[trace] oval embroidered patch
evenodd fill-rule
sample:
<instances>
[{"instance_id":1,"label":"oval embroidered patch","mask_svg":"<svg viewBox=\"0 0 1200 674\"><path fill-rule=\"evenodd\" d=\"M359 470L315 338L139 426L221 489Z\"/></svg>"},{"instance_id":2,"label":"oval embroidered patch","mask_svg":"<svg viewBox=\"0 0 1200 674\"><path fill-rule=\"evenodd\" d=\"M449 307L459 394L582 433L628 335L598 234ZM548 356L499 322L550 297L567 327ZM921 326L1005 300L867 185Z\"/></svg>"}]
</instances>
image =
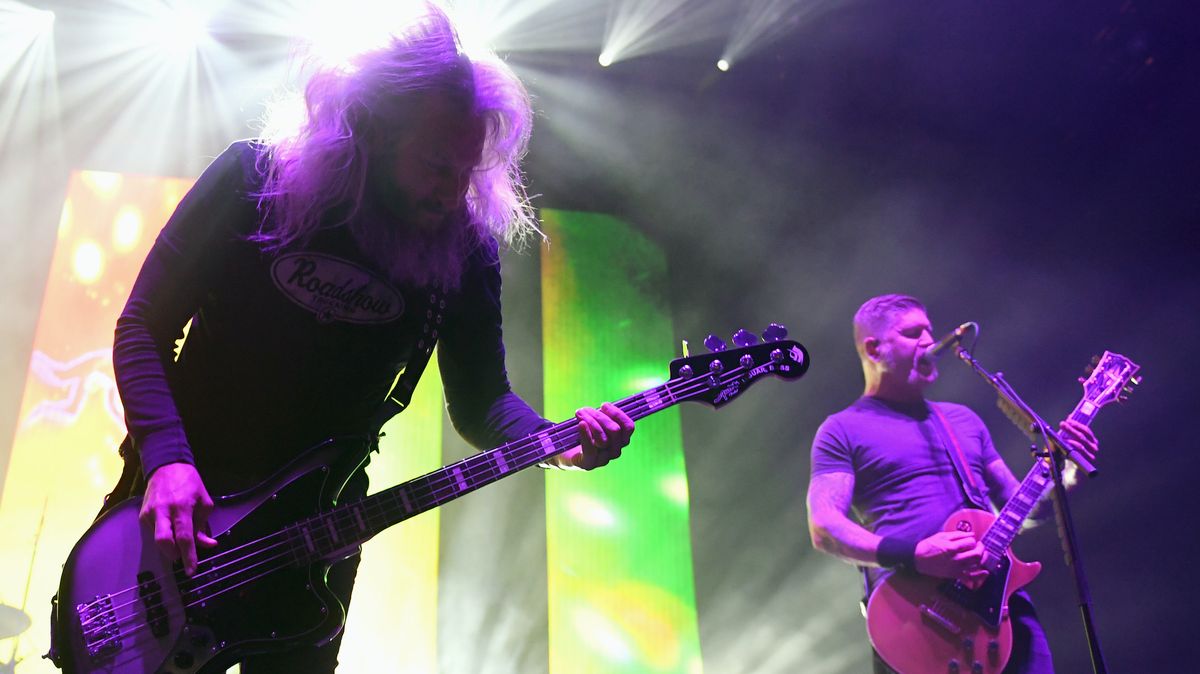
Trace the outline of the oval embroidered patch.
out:
<instances>
[{"instance_id":1,"label":"oval embroidered patch","mask_svg":"<svg viewBox=\"0 0 1200 674\"><path fill-rule=\"evenodd\" d=\"M387 323L403 315L404 301L399 292L368 270L341 258L315 253L290 253L281 256L272 263L271 274L276 286L295 303L313 312L321 322L343 321L361 324Z\"/></svg>"}]
</instances>

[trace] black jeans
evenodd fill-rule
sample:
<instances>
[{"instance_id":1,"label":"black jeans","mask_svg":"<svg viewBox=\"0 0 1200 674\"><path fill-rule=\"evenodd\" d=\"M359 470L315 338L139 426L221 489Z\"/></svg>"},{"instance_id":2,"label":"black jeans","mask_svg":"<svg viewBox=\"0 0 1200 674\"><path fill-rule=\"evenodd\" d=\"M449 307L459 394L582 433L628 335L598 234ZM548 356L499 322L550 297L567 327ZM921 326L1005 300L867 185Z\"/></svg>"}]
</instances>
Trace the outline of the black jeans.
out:
<instances>
[{"instance_id":1,"label":"black jeans","mask_svg":"<svg viewBox=\"0 0 1200 674\"><path fill-rule=\"evenodd\" d=\"M241 674L333 674L338 662L337 658L344 633L344 629L336 638L321 647L311 646L302 647L289 651L247 657L241 664ZM328 575L328 587L342 603L348 614L357 571L361 558L361 551L331 566ZM360 470L351 477L341 495L342 502L365 495L368 489L368 480L364 470Z\"/></svg>"},{"instance_id":2,"label":"black jeans","mask_svg":"<svg viewBox=\"0 0 1200 674\"><path fill-rule=\"evenodd\" d=\"M308 646L278 653L248 657L241 664L241 674L333 674L337 664L337 658L344 631L323 647ZM361 552L331 566L328 576L328 583L330 588L348 610L357 570L361 557Z\"/></svg>"}]
</instances>

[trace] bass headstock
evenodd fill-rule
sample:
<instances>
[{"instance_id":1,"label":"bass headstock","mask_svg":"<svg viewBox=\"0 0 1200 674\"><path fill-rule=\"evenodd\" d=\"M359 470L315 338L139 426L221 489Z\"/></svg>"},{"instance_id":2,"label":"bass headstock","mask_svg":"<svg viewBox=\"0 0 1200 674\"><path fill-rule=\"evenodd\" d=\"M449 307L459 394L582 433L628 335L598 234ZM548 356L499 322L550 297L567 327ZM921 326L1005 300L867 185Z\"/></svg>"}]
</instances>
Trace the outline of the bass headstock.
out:
<instances>
[{"instance_id":1,"label":"bass headstock","mask_svg":"<svg viewBox=\"0 0 1200 674\"><path fill-rule=\"evenodd\" d=\"M769 375L791 381L805 375L810 363L809 353L799 342L785 339L787 330L778 324L771 324L763 334L764 342L759 342L757 336L744 330L739 331L733 336L738 348L729 349L722 340L711 335L704 341L711 353L680 358L670 363L671 391L680 400L698 400L719 408L734 399L753 383Z\"/></svg>"}]
</instances>

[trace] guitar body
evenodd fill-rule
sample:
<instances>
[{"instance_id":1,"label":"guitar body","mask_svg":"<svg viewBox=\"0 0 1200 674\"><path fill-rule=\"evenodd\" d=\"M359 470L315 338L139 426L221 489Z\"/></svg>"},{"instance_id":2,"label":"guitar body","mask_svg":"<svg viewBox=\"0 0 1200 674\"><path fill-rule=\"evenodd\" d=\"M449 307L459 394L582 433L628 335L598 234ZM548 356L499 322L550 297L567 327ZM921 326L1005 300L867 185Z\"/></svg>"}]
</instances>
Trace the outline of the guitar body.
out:
<instances>
[{"instance_id":1,"label":"guitar body","mask_svg":"<svg viewBox=\"0 0 1200 674\"><path fill-rule=\"evenodd\" d=\"M867 627L871 643L882 659L899 674L949 674L979 671L985 674L1000 674L1011 656L1012 630L1008 614L1008 598L1016 591L1031 582L1041 570L1040 562L1024 563L1008 551L981 585L971 588L951 580L904 573L892 574L874 590L868 602ZM990 512L964 508L951 515L943 526L943 531L967 531L980 539L996 519ZM977 662L982 669L972 669Z\"/></svg>"},{"instance_id":2,"label":"guitar body","mask_svg":"<svg viewBox=\"0 0 1200 674\"><path fill-rule=\"evenodd\" d=\"M347 479L365 458L367 446L361 438L332 440L314 447L270 479L250 490L218 499L208 522L219 546L199 551L200 565L192 579L183 575L180 565L164 561L156 546L151 528L139 522L140 497L120 503L95 522L71 551L61 580L54 633L58 663L67 674L182 674L222 672L246 655L328 642L340 632L346 612L325 583L330 564L357 551L357 545L314 563L304 562L271 541L285 542L293 522L333 507Z\"/></svg>"}]
</instances>

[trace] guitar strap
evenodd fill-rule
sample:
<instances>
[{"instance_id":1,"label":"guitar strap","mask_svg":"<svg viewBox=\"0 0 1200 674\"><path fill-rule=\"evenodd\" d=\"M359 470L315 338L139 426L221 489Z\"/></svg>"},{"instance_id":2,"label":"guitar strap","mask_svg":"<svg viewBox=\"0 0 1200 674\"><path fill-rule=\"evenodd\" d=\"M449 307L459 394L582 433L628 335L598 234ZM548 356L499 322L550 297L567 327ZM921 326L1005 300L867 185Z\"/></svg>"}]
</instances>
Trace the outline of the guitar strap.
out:
<instances>
[{"instance_id":1,"label":"guitar strap","mask_svg":"<svg viewBox=\"0 0 1200 674\"><path fill-rule=\"evenodd\" d=\"M412 354L391 390L372 419L369 429L373 436L378 436L383 426L392 418L401 412L409 405L416 386L423 372L430 360L440 332L446 307L445 293L437 289L428 289L428 304L421 334Z\"/></svg>"},{"instance_id":2,"label":"guitar strap","mask_svg":"<svg viewBox=\"0 0 1200 674\"><path fill-rule=\"evenodd\" d=\"M968 503L982 510L990 509L981 489L974 476L956 434L940 409L930 401L929 406L937 420L943 446L945 448L958 477L960 486Z\"/></svg>"},{"instance_id":3,"label":"guitar strap","mask_svg":"<svg viewBox=\"0 0 1200 674\"><path fill-rule=\"evenodd\" d=\"M933 427L952 464L966 503L985 511L990 509L974 476L970 470L968 461L956 434L940 409L931 401L926 404L932 412L932 416L935 420ZM864 596L859 604L865 618L867 602L874 589L876 580L868 567L861 567L864 583Z\"/></svg>"},{"instance_id":4,"label":"guitar strap","mask_svg":"<svg viewBox=\"0 0 1200 674\"><path fill-rule=\"evenodd\" d=\"M390 392L372 419L369 429L373 438L377 437L384 424L394 416L404 410L409 404L418 381L429 361L438 338L446 306L445 293L434 289L428 291L428 304L421 335L409 360ZM127 435L117 450L123 461L122 473L112 491L105 497L97 519L115 505L132 496L144 493L146 483L138 451L133 445L132 438Z\"/></svg>"}]
</instances>

